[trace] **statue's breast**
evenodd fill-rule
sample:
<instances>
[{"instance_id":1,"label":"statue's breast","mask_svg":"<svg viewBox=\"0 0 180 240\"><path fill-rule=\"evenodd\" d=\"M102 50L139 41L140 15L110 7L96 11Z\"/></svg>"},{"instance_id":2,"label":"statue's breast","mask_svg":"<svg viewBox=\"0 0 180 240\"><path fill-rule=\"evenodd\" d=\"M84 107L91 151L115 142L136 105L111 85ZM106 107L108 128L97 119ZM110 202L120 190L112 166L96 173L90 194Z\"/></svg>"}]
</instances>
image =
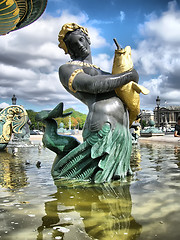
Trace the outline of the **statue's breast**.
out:
<instances>
[{"instance_id":1,"label":"statue's breast","mask_svg":"<svg viewBox=\"0 0 180 240\"><path fill-rule=\"evenodd\" d=\"M92 131L96 131L100 130L105 123L108 122L112 125L113 129L116 125L116 123L124 124L123 123L123 121L125 109L123 104L121 100L117 97L112 97L112 98L101 100L99 100L93 103L89 112L86 123L88 128Z\"/></svg>"}]
</instances>

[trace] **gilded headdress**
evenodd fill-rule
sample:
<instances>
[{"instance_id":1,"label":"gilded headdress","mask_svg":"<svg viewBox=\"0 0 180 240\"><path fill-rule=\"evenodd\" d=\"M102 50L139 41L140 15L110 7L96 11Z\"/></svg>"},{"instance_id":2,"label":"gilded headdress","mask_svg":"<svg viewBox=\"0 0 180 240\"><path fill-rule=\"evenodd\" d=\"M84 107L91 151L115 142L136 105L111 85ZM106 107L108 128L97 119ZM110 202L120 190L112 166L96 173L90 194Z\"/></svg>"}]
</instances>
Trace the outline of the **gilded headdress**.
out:
<instances>
[{"instance_id":1,"label":"gilded headdress","mask_svg":"<svg viewBox=\"0 0 180 240\"><path fill-rule=\"evenodd\" d=\"M57 45L65 51L65 54L69 53L68 52L68 50L64 41L65 36L68 32L72 32L76 30L76 29L80 29L83 32L88 36L88 32L87 28L81 26L75 23L67 23L63 25L60 32L59 33L58 37L59 45Z\"/></svg>"}]
</instances>

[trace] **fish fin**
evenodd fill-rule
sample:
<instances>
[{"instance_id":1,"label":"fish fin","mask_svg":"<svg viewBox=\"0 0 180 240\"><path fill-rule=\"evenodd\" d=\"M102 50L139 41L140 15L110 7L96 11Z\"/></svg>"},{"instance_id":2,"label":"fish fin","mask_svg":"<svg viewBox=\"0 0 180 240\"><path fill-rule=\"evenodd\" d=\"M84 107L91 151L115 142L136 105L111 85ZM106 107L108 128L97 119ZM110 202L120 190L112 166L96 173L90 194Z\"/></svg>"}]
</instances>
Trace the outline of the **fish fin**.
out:
<instances>
[{"instance_id":1,"label":"fish fin","mask_svg":"<svg viewBox=\"0 0 180 240\"><path fill-rule=\"evenodd\" d=\"M132 87L136 92L140 94L141 93L143 93L145 95L149 94L150 91L146 88L134 82L132 82Z\"/></svg>"}]
</instances>

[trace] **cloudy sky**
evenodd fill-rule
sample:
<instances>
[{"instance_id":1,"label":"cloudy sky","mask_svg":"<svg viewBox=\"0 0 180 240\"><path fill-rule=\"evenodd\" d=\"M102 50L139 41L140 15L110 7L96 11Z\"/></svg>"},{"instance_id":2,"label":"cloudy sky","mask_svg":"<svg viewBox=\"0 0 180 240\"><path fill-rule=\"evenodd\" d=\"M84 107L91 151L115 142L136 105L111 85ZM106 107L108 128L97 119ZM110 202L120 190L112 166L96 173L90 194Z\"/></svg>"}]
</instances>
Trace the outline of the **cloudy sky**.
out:
<instances>
[{"instance_id":1,"label":"cloudy sky","mask_svg":"<svg viewBox=\"0 0 180 240\"><path fill-rule=\"evenodd\" d=\"M22 105L27 109L31 109L38 111L45 109L52 109L61 101L65 103L65 108L72 107L82 112L87 112L87 108L76 99L66 92L59 82L58 73L59 66L70 60L69 56L65 55L63 50L58 48L58 42L57 37L62 25L68 22L75 22L88 28L91 41L91 46L93 59L93 63L105 70L111 72L115 46L112 38L116 38L122 47L129 45L132 47L132 56L134 65L140 76L140 84L146 87L150 90L150 94L146 96L141 95L141 109L153 109L156 103L155 99L159 94L161 101L161 106L170 105L180 105L180 1L154 0L149 1L139 0L99 0L75 0L48 0L47 8L43 15L34 23L24 28L4 36L0 36L0 107L4 107L11 103L11 98L14 93L17 98L17 104Z\"/></svg>"}]
</instances>

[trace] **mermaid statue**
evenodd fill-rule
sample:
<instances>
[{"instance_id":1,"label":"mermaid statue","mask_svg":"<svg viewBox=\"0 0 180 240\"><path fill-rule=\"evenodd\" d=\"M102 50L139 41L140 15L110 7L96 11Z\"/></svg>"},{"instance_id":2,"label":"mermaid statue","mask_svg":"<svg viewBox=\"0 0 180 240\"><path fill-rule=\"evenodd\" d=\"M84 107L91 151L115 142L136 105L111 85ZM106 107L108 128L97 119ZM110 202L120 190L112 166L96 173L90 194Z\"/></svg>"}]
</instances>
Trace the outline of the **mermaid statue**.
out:
<instances>
[{"instance_id":1,"label":"mermaid statue","mask_svg":"<svg viewBox=\"0 0 180 240\"><path fill-rule=\"evenodd\" d=\"M81 101L87 106L89 111L86 120L83 130L83 143L78 142L77 138L57 134L57 124L54 119L58 117L64 117L69 114L63 114L63 103L59 103L51 112L43 111L37 115L36 119L45 123L46 128L43 140L44 145L46 146L57 154L52 167L52 175L55 181L63 178L70 179L85 180L97 183L101 183L123 178L129 174L131 174L130 161L132 143L129 128L129 113L126 105L117 94L115 90L131 82L138 83L138 74L133 67L126 71L115 74L108 73L93 64L92 61L90 46L90 40L87 29L75 23L66 23L62 28L58 37L59 43L59 47L63 49L65 53L70 55L71 61L59 67L59 74L60 82L68 92Z\"/></svg>"},{"instance_id":2,"label":"mermaid statue","mask_svg":"<svg viewBox=\"0 0 180 240\"><path fill-rule=\"evenodd\" d=\"M24 126L27 123L28 119L28 115L26 111L22 106L17 105L13 105L5 108L0 112L0 150L4 150L8 144L11 138L12 134L13 133L17 134L21 134Z\"/></svg>"}]
</instances>

